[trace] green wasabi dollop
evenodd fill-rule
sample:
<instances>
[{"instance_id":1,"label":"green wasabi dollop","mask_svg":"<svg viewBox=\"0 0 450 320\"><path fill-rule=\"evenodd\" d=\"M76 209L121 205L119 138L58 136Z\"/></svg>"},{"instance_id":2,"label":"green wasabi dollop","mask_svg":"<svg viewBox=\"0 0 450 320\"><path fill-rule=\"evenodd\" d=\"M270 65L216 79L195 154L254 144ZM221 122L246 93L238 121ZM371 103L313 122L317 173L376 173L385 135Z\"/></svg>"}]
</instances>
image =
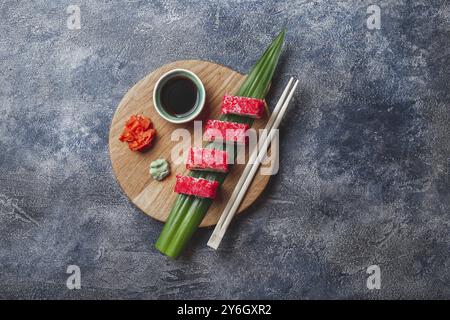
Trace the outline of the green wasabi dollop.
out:
<instances>
[{"instance_id":1,"label":"green wasabi dollop","mask_svg":"<svg viewBox=\"0 0 450 320\"><path fill-rule=\"evenodd\" d=\"M152 176L155 180L160 181L164 179L165 177L169 175L170 171L168 162L164 159L157 159L150 164L150 169L149 171Z\"/></svg>"}]
</instances>

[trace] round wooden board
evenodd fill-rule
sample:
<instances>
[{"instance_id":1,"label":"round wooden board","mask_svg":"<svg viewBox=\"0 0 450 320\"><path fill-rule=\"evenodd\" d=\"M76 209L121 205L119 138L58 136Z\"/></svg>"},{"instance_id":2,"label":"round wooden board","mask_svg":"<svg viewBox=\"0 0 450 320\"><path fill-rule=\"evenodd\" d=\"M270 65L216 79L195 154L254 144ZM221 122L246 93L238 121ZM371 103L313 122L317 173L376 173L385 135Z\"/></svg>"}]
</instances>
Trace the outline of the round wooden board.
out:
<instances>
[{"instance_id":1,"label":"round wooden board","mask_svg":"<svg viewBox=\"0 0 450 320\"><path fill-rule=\"evenodd\" d=\"M193 121L186 124L171 124L160 117L154 108L152 94L155 83L164 73L172 69L181 68L194 72L203 82L206 92L206 104L203 112L196 120L216 119L220 114L221 97L226 93L236 92L245 77L241 74L226 67L210 62L195 60L185 60L174 62L160 67L135 84L125 95L119 105L112 120L109 137L109 150L113 170L122 189L133 203L144 212L150 216L160 221L165 222L176 197L173 191L176 173L187 174L187 170L183 164L175 165L171 162L171 148L180 142L171 141L171 133L178 128L185 128L193 133ZM126 121L133 114L143 114L151 119L157 131L157 137L152 147L143 153L130 151L127 144L119 141L119 137ZM214 201L202 222L201 227L211 226L216 224L244 168L244 165L234 165L220 188L218 197ZM258 174L253 181L238 211L240 213L251 205L263 191L267 184L270 176ZM152 161L159 158L166 158L170 164L171 174L160 182L154 180L149 173L149 166ZM255 121L253 128L259 129L264 127L268 119L267 112L265 118Z\"/></svg>"}]
</instances>

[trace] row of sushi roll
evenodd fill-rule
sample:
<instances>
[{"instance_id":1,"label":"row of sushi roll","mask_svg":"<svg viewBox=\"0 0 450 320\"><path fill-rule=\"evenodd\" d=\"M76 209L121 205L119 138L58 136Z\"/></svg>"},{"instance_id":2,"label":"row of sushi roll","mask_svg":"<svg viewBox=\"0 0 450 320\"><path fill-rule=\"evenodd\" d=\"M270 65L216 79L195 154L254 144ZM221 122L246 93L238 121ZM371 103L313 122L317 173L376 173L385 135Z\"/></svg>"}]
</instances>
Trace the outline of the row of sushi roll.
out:
<instances>
[{"instance_id":1,"label":"row of sushi roll","mask_svg":"<svg viewBox=\"0 0 450 320\"><path fill-rule=\"evenodd\" d=\"M229 157L226 151L215 149L193 147L189 150L186 164L186 168L190 170L195 170L219 172L228 172L229 168ZM208 120L205 127L204 138L207 141L214 141L227 143L246 144L248 140L247 131L250 125L240 123L216 120ZM264 115L265 105L264 100L244 97L225 95L222 100L221 114L234 114L259 119ZM177 175L174 192L199 197L215 199L219 185L218 181L213 181L202 178L196 178L188 176Z\"/></svg>"}]
</instances>

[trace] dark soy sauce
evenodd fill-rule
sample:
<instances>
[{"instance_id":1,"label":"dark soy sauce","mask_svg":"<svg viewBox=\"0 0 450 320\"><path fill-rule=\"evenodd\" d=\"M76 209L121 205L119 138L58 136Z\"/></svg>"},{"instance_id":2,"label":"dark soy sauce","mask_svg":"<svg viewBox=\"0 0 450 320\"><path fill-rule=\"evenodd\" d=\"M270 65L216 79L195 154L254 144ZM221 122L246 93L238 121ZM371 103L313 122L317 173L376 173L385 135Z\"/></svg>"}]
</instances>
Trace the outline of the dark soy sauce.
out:
<instances>
[{"instance_id":1,"label":"dark soy sauce","mask_svg":"<svg viewBox=\"0 0 450 320\"><path fill-rule=\"evenodd\" d=\"M186 77L181 76L177 76L170 79L164 84L161 90L161 99L162 107L169 113L174 116L179 117L183 117L189 114L194 111L198 97L198 91L196 86L193 81Z\"/></svg>"}]
</instances>

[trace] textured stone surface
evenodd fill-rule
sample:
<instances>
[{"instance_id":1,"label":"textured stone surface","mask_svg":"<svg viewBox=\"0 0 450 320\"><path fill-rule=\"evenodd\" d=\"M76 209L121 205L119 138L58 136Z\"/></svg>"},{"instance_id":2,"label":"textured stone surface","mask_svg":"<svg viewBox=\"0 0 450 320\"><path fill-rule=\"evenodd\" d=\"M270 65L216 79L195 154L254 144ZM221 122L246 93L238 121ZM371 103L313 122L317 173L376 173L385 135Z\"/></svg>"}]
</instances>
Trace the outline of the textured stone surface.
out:
<instances>
[{"instance_id":1,"label":"textured stone surface","mask_svg":"<svg viewBox=\"0 0 450 320\"><path fill-rule=\"evenodd\" d=\"M368 31L366 24L368 1L273 1L257 2L161 1L5 1L0 4L0 151L0 298L25 298L450 298L450 180L449 176L450 142L450 6L447 1L380 1L382 30ZM215 61L246 73L269 42L284 25L288 27L285 49L270 96L273 103L290 75L300 78L300 89L281 131L281 169L272 180L263 199L235 222L217 253L204 246L212 230L201 230L179 261L169 261L152 248L162 226L137 210L122 193L112 174L107 147L108 128L115 108L127 89L158 66L178 59L195 58ZM67 265L79 264L82 274L82 290L70 291L65 287ZM366 268L376 263L382 270L382 290L369 291L366 287ZM81 30L68 30L66 6L77 3L81 9Z\"/></svg>"}]
</instances>

